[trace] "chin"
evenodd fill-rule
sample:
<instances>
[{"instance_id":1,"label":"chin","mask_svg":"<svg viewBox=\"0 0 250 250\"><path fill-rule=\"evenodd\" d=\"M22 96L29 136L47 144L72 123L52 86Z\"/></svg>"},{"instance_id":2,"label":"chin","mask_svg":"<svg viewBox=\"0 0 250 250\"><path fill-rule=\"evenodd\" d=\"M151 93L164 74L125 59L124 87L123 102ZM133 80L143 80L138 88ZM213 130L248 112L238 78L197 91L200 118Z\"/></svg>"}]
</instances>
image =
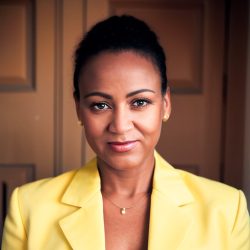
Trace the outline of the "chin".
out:
<instances>
[{"instance_id":1,"label":"chin","mask_svg":"<svg viewBox=\"0 0 250 250\"><path fill-rule=\"evenodd\" d=\"M98 157L99 161L104 164L114 169L119 170L127 170L138 169L144 166L145 162L145 157L142 157L142 155L138 153L136 154L131 154L125 153L123 154L107 154L110 156L106 157Z\"/></svg>"}]
</instances>

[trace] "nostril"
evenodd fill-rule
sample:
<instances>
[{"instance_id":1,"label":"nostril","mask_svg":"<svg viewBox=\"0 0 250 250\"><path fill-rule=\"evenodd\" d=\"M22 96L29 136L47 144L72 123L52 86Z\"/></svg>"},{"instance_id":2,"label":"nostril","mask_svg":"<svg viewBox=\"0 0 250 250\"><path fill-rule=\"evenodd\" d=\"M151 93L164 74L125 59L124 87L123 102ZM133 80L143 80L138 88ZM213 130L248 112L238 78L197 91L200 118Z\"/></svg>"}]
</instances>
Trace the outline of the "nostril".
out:
<instances>
[{"instance_id":1,"label":"nostril","mask_svg":"<svg viewBox=\"0 0 250 250\"><path fill-rule=\"evenodd\" d=\"M119 119L117 117L111 121L109 125L109 131L113 133L116 133L123 134L123 133L128 131L133 128L133 122L131 120L124 117Z\"/></svg>"}]
</instances>

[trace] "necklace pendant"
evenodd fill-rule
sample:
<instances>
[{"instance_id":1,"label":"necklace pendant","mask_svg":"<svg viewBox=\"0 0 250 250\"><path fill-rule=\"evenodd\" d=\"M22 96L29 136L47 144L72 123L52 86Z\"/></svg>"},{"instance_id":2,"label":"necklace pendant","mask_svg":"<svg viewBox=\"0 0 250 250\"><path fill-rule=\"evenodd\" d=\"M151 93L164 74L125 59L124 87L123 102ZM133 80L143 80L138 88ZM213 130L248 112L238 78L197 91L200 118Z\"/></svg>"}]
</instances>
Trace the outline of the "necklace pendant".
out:
<instances>
[{"instance_id":1,"label":"necklace pendant","mask_svg":"<svg viewBox=\"0 0 250 250\"><path fill-rule=\"evenodd\" d=\"M120 211L121 215L125 215L126 213L126 208L120 208Z\"/></svg>"}]
</instances>

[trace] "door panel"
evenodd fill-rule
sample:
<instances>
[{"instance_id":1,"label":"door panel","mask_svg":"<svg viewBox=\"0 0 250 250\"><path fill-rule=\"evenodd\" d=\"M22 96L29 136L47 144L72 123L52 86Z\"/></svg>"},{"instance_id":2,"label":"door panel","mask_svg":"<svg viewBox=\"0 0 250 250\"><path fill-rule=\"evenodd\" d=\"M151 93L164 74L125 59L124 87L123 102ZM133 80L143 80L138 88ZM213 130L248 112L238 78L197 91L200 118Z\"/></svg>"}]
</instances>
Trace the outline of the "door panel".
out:
<instances>
[{"instance_id":1,"label":"door panel","mask_svg":"<svg viewBox=\"0 0 250 250\"><path fill-rule=\"evenodd\" d=\"M54 89L53 85L54 77L54 43L53 34L55 25L53 16L54 6L48 1L39 1L36 3L33 1L1 1L0 4L0 26L1 38L0 46L1 50L0 65L0 112L1 116L0 137L0 159L1 203L5 203L14 187L36 179L53 175L53 103ZM3 208L7 204L1 204L1 214L4 214ZM1 225L3 217L1 216Z\"/></svg>"},{"instance_id":2,"label":"door panel","mask_svg":"<svg viewBox=\"0 0 250 250\"><path fill-rule=\"evenodd\" d=\"M84 24L85 3L81 0L75 1L45 0L41 1L29 0L18 1L14 0L2 1L0 3L0 32L1 36L0 45L0 111L1 117L0 136L0 231L1 231L9 197L14 188L28 182L57 174L80 166L85 156L81 157L81 128L77 125L77 121L72 94L72 57L75 46L82 35Z\"/></svg>"}]
</instances>

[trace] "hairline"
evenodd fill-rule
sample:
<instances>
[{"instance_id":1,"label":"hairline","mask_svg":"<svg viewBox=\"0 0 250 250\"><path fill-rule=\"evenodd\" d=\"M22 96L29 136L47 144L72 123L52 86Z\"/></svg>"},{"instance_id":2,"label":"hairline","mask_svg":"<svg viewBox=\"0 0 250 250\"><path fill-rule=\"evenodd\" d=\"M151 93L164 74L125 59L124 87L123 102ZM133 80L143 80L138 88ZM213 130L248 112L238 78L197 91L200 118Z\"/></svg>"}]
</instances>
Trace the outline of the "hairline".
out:
<instances>
[{"instance_id":1,"label":"hairline","mask_svg":"<svg viewBox=\"0 0 250 250\"><path fill-rule=\"evenodd\" d=\"M96 53L91 54L83 60L83 61L80 68L79 67L78 80L78 88L79 86L79 79L85 65L90 61L96 57L100 56L101 54L110 53L117 54L125 52L132 52L141 57L146 59L147 60L152 63L153 66L158 73L161 80L161 85L162 87L162 80L160 68L158 66L157 60L150 54L151 53L139 48L130 47L126 48L108 48L102 49L99 51L94 52ZM162 88L161 89L162 94L163 96L166 92L166 89L163 93Z\"/></svg>"}]
</instances>

